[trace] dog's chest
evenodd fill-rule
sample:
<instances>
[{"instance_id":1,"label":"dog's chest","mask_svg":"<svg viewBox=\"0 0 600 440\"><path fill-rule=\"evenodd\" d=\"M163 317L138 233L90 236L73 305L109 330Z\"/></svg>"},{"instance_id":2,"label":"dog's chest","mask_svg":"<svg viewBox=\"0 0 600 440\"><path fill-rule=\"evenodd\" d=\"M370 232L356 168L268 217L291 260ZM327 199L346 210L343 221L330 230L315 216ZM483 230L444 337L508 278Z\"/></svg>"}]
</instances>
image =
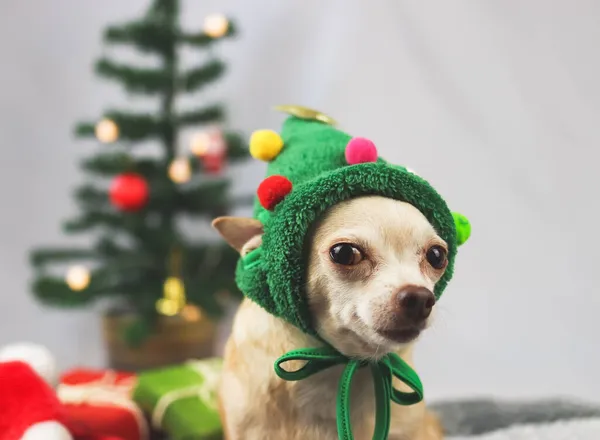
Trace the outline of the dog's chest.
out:
<instances>
[{"instance_id":1,"label":"dog's chest","mask_svg":"<svg viewBox=\"0 0 600 440\"><path fill-rule=\"evenodd\" d=\"M339 381L344 367L334 367L306 379L296 382L291 397L300 415L307 422L311 421L336 420L336 412ZM357 372L354 377L351 387L351 397L350 401L351 417L354 425L363 424L372 419L375 410L372 380L368 370L364 369Z\"/></svg>"}]
</instances>

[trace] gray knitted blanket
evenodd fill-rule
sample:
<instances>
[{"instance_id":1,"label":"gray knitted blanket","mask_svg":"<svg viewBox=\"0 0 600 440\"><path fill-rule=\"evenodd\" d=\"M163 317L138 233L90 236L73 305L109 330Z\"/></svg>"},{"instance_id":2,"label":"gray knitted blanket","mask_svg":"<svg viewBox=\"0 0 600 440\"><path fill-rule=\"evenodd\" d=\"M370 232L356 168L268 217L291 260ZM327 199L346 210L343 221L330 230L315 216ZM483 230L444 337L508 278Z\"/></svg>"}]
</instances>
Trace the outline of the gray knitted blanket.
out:
<instances>
[{"instance_id":1,"label":"gray knitted blanket","mask_svg":"<svg viewBox=\"0 0 600 440\"><path fill-rule=\"evenodd\" d=\"M487 400L469 400L457 402L445 402L431 405L432 410L439 414L447 431L448 440L600 440L600 405L594 405L565 400L550 400L526 402L506 402Z\"/></svg>"}]
</instances>

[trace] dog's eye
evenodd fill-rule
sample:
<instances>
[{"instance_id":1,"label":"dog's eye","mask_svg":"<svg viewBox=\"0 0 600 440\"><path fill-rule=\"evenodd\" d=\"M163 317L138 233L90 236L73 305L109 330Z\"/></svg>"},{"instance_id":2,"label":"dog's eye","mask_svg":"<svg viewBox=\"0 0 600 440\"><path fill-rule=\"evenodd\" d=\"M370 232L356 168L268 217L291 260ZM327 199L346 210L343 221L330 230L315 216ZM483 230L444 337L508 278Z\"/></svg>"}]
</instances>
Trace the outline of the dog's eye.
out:
<instances>
[{"instance_id":1,"label":"dog's eye","mask_svg":"<svg viewBox=\"0 0 600 440\"><path fill-rule=\"evenodd\" d=\"M438 269L443 269L447 262L447 252L443 247L438 245L434 245L428 249L426 254L426 258L428 262L433 268Z\"/></svg>"},{"instance_id":2,"label":"dog's eye","mask_svg":"<svg viewBox=\"0 0 600 440\"><path fill-rule=\"evenodd\" d=\"M356 247L348 243L340 243L342 244L337 244L330 249L330 256L333 262L337 264L344 265L355 265L362 261L364 257L361 251Z\"/></svg>"}]
</instances>

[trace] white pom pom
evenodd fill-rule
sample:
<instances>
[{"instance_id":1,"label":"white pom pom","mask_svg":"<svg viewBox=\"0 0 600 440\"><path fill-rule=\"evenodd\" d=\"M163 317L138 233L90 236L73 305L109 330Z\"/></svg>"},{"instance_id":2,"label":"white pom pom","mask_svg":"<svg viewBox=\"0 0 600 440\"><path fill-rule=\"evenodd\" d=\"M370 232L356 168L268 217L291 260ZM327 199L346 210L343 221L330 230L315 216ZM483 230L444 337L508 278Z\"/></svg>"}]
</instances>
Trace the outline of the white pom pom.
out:
<instances>
[{"instance_id":1,"label":"white pom pom","mask_svg":"<svg viewBox=\"0 0 600 440\"><path fill-rule=\"evenodd\" d=\"M38 423L29 428L19 440L73 440L73 438L65 427L60 423L53 421L46 422Z\"/></svg>"},{"instance_id":2,"label":"white pom pom","mask_svg":"<svg viewBox=\"0 0 600 440\"><path fill-rule=\"evenodd\" d=\"M58 376L56 362L53 356L48 349L40 345L31 343L19 343L9 345L0 349L0 362L15 361L23 361L32 367L32 369L54 388L58 383Z\"/></svg>"}]
</instances>

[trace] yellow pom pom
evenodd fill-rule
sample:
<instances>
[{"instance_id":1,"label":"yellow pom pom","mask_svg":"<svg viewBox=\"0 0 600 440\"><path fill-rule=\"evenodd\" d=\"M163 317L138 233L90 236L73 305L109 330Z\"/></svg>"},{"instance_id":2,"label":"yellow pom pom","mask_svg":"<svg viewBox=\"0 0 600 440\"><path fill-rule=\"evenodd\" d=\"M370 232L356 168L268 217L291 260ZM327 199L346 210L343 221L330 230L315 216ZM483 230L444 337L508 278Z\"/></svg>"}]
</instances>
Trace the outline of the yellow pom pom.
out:
<instances>
[{"instance_id":1,"label":"yellow pom pom","mask_svg":"<svg viewBox=\"0 0 600 440\"><path fill-rule=\"evenodd\" d=\"M284 144L282 139L277 132L270 130L258 130L253 133L250 139L250 154L256 159L264 161L272 161L281 151Z\"/></svg>"}]
</instances>

